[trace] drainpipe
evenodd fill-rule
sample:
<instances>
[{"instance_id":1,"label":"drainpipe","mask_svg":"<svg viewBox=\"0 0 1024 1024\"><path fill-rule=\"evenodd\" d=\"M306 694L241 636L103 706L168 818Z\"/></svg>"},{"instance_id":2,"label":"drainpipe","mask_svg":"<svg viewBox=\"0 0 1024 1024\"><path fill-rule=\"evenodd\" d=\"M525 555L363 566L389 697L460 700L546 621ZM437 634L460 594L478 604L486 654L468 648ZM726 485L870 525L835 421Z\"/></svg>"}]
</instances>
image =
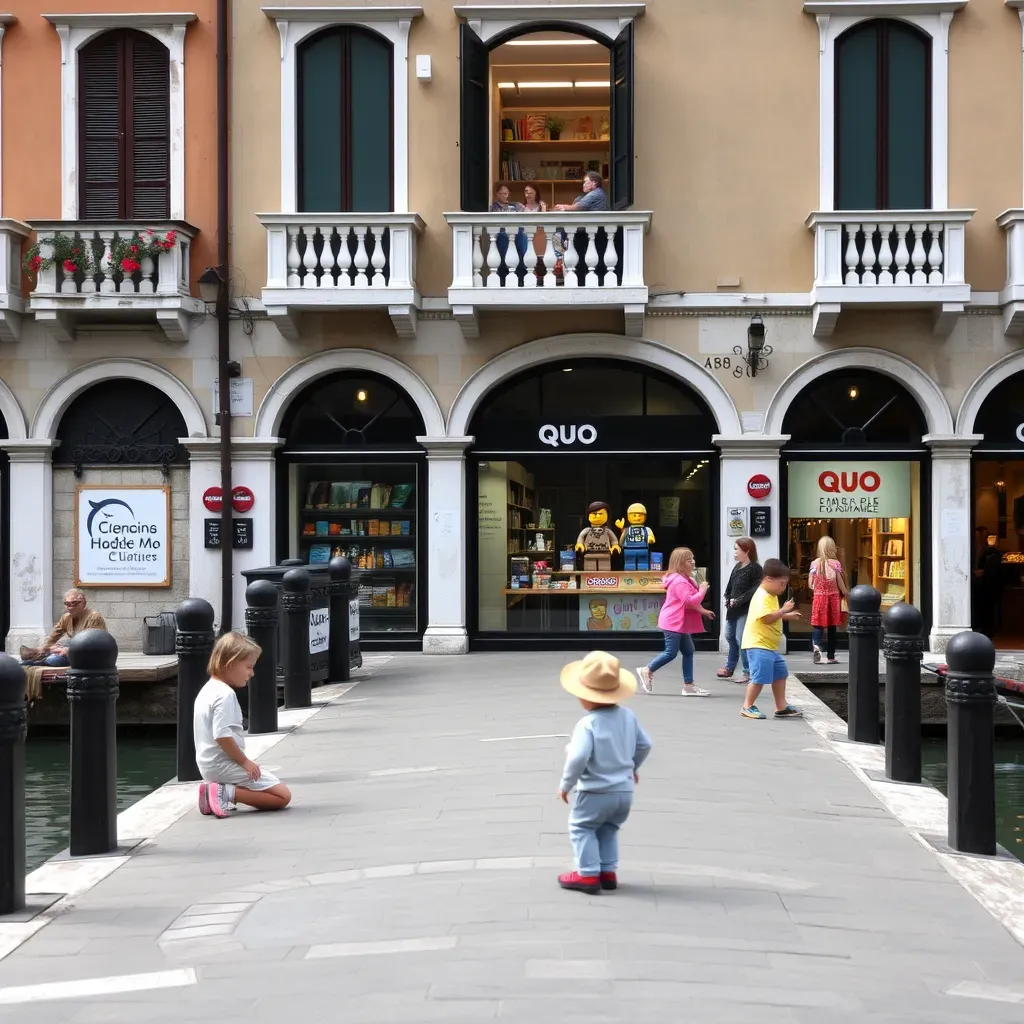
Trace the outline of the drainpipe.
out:
<instances>
[{"instance_id":1,"label":"drainpipe","mask_svg":"<svg viewBox=\"0 0 1024 1024\"><path fill-rule=\"evenodd\" d=\"M233 613L233 569L232 472L230 396L229 277L229 243L228 94L228 0L217 0L217 198L218 268L220 280L217 303L220 443L220 483L222 495L221 522L221 570L222 576L220 633L225 633L231 630Z\"/></svg>"}]
</instances>

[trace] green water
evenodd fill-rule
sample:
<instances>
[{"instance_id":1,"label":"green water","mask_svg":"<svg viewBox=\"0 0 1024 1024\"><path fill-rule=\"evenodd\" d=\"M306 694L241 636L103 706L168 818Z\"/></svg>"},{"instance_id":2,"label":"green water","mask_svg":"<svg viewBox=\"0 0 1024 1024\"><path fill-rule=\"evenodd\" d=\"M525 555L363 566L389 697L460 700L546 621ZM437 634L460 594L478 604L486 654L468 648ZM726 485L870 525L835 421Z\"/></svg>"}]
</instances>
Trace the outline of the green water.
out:
<instances>
[{"instance_id":1,"label":"green water","mask_svg":"<svg viewBox=\"0 0 1024 1024\"><path fill-rule=\"evenodd\" d=\"M69 770L69 738L30 737L26 746L26 852L27 870L31 871L68 846ZM117 756L117 804L120 812L175 776L176 771L176 749L173 734L155 734L151 736L119 736Z\"/></svg>"},{"instance_id":2,"label":"green water","mask_svg":"<svg viewBox=\"0 0 1024 1024\"><path fill-rule=\"evenodd\" d=\"M1021 740L997 738L995 748L997 842L1020 859L1024 861L1024 731ZM942 792L946 793L946 738L923 740L922 753L923 776Z\"/></svg>"}]
</instances>

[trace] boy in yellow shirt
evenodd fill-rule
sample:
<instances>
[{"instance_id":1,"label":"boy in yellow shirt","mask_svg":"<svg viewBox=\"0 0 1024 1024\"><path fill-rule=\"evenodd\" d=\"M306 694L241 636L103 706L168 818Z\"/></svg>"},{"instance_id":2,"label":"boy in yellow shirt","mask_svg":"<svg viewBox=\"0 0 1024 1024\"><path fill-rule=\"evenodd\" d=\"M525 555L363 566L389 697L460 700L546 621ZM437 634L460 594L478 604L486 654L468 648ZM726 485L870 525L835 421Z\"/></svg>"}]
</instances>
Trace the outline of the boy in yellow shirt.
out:
<instances>
[{"instance_id":1,"label":"boy in yellow shirt","mask_svg":"<svg viewBox=\"0 0 1024 1024\"><path fill-rule=\"evenodd\" d=\"M791 569L780 560L772 558L766 560L763 567L763 578L750 603L741 644L748 657L750 676L741 713L746 718L763 720L767 716L756 707L755 702L763 686L771 685L776 708L774 718L794 718L803 713L786 702L787 664L779 652L782 634L782 620L792 621L802 617L795 609L792 599L779 606L779 597L788 587Z\"/></svg>"}]
</instances>

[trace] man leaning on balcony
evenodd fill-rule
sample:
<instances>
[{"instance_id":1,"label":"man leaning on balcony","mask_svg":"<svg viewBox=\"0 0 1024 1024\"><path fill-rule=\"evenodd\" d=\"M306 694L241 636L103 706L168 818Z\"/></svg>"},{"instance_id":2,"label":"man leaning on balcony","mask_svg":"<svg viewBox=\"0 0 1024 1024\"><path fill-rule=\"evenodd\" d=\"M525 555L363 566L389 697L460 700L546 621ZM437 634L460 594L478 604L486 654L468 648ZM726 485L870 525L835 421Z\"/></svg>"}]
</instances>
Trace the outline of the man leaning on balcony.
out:
<instances>
[{"instance_id":1,"label":"man leaning on balcony","mask_svg":"<svg viewBox=\"0 0 1024 1024\"><path fill-rule=\"evenodd\" d=\"M590 170L583 176L582 193L570 204L555 204L554 209L558 211L571 212L608 211L608 202L601 175L596 171ZM582 264L590 240L587 230L580 228L574 233L574 246L578 259L578 265ZM554 236L554 247L557 255L556 274L563 273L563 259L567 237L564 229L559 229ZM600 250L597 271L603 278L605 270L603 261L604 245Z\"/></svg>"}]
</instances>

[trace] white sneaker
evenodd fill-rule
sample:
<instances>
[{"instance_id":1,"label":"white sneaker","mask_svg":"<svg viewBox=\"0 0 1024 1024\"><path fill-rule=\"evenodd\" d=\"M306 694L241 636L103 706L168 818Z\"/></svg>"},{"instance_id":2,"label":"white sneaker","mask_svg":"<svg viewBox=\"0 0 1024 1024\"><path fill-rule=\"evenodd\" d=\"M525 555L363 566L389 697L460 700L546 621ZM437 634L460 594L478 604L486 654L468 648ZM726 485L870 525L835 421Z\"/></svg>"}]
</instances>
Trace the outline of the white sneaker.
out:
<instances>
[{"instance_id":1,"label":"white sneaker","mask_svg":"<svg viewBox=\"0 0 1024 1024\"><path fill-rule=\"evenodd\" d=\"M651 672L647 666L642 666L637 668L636 672L644 692L649 694L653 692L653 685Z\"/></svg>"},{"instance_id":2,"label":"white sneaker","mask_svg":"<svg viewBox=\"0 0 1024 1024\"><path fill-rule=\"evenodd\" d=\"M813 664L819 664L821 661L821 650L817 646L813 646L812 651Z\"/></svg>"},{"instance_id":3,"label":"white sneaker","mask_svg":"<svg viewBox=\"0 0 1024 1024\"><path fill-rule=\"evenodd\" d=\"M702 697L710 695L710 691L693 683L685 684L682 689L682 696L700 696Z\"/></svg>"}]
</instances>

